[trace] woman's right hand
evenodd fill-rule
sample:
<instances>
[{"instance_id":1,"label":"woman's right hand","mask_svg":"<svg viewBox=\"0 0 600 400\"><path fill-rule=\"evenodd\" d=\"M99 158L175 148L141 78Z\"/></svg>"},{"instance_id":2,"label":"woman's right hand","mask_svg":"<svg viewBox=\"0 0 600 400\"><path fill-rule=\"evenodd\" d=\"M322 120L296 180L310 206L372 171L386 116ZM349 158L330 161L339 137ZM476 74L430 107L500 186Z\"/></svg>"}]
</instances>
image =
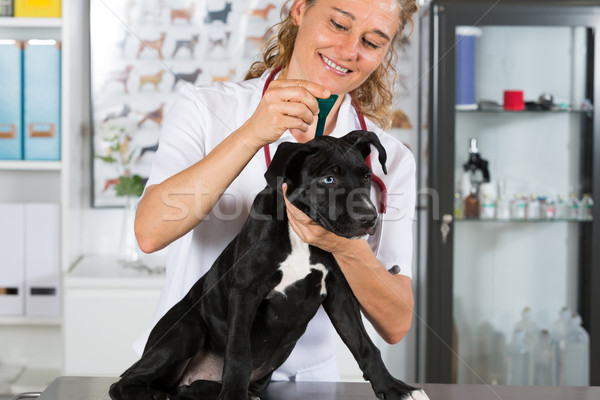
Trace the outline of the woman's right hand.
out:
<instances>
[{"instance_id":1,"label":"woman's right hand","mask_svg":"<svg viewBox=\"0 0 600 400\"><path fill-rule=\"evenodd\" d=\"M313 123L319 111L318 103L316 98L329 98L330 91L315 83L303 80L282 79L272 81L269 85L253 115L247 120L240 130L247 132L245 139L253 142L258 148L271 143L277 141L284 132L289 129L297 129L305 133Z\"/></svg>"}]
</instances>

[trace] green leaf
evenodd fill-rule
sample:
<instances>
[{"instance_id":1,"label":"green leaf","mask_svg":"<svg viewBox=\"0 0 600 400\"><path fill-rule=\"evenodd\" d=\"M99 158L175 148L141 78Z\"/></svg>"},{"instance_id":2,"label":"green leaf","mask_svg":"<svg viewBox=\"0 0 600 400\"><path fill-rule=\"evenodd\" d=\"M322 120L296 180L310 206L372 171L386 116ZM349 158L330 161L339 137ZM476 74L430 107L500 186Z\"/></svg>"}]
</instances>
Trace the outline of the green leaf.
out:
<instances>
[{"instance_id":1,"label":"green leaf","mask_svg":"<svg viewBox=\"0 0 600 400\"><path fill-rule=\"evenodd\" d=\"M144 186L141 176L137 175L131 176L123 176L119 177L119 183L115 187L117 197L118 196L134 196L139 197L143 194Z\"/></svg>"},{"instance_id":2,"label":"green leaf","mask_svg":"<svg viewBox=\"0 0 600 400\"><path fill-rule=\"evenodd\" d=\"M95 157L107 163L115 163L117 160L111 156L97 156L99 155L95 156Z\"/></svg>"}]
</instances>

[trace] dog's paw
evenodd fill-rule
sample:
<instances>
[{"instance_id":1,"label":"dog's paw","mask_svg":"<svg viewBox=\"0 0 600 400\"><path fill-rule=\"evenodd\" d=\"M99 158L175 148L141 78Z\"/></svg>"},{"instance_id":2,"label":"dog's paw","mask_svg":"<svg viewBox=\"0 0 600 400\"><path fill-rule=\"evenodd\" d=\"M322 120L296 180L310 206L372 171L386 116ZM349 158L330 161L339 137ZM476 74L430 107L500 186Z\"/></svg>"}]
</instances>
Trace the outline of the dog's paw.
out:
<instances>
[{"instance_id":1,"label":"dog's paw","mask_svg":"<svg viewBox=\"0 0 600 400\"><path fill-rule=\"evenodd\" d=\"M416 390L410 393L410 397L407 399L414 400L430 400L429 398L423 390L422 389L420 390Z\"/></svg>"}]
</instances>

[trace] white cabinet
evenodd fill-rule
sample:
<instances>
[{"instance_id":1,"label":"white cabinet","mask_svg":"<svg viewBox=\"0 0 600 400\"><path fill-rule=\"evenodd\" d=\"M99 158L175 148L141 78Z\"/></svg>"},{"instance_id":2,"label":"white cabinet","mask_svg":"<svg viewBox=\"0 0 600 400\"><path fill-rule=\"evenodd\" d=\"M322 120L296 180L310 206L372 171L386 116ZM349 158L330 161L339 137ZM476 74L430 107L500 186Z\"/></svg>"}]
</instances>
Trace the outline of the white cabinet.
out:
<instances>
[{"instance_id":1,"label":"white cabinet","mask_svg":"<svg viewBox=\"0 0 600 400\"><path fill-rule=\"evenodd\" d=\"M0 39L26 40L31 39L54 39L62 42L61 65L61 160L56 162L12 161L0 161L0 202L50 202L60 204L60 258L61 270L66 271L80 256L80 241L82 198L84 148L82 140L87 100L86 96L87 54L85 50L88 46L87 21L87 3L79 0L62 0L62 18L0 18ZM51 371L42 375L51 378L60 374L62 367L62 318L0 317L0 364L21 366L29 370ZM42 386L47 382L38 382Z\"/></svg>"},{"instance_id":2,"label":"white cabinet","mask_svg":"<svg viewBox=\"0 0 600 400\"><path fill-rule=\"evenodd\" d=\"M120 266L114 258L102 256L85 258L66 275L64 281L64 366L63 375L118 376L140 357L132 350L132 344L145 330L151 328L154 314L165 275L145 272Z\"/></svg>"}]
</instances>

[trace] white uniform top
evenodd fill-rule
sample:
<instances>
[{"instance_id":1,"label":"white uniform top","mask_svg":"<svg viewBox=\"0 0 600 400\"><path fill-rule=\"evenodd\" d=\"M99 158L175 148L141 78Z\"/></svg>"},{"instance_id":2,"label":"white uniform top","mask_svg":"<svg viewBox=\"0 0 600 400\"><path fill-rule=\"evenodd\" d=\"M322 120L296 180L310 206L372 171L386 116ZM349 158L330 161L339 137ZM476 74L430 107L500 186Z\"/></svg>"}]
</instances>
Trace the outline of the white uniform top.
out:
<instances>
[{"instance_id":1,"label":"white uniform top","mask_svg":"<svg viewBox=\"0 0 600 400\"><path fill-rule=\"evenodd\" d=\"M199 87L184 87L165 118L147 186L155 185L196 163L211 151L223 140L251 117L259 103L268 72L261 77L239 83L228 82ZM229 242L237 235L248 216L253 199L267 185L264 176L266 168L264 152L260 150L251 160L229 187L208 216L195 228L169 246L166 267L166 279L155 315L155 323L187 293L190 288L210 267ZM387 152L387 176L383 173L377 158L377 152L373 148L372 161L373 173L383 179L388 191L388 207L379 232L369 238L369 242L380 262L388 268L398 264L401 274L411 277L412 239L412 226L415 204L415 164L413 155L404 145L367 120L367 128L377 133ZM288 359L273 375L273 380L311 380L334 381L339 380L336 361L336 333L324 310L320 308ZM353 130L360 129L358 117L351 104L350 96L346 95L340 108L336 126L331 136L340 137ZM296 141L288 130L278 141L270 145L271 155L275 154L278 144L284 141ZM149 332L137 341L133 348L141 354ZM371 188L374 204L378 205L377 189ZM195 189L182 190L181 196L190 195ZM178 195L170 195L169 200L176 204Z\"/></svg>"}]
</instances>

